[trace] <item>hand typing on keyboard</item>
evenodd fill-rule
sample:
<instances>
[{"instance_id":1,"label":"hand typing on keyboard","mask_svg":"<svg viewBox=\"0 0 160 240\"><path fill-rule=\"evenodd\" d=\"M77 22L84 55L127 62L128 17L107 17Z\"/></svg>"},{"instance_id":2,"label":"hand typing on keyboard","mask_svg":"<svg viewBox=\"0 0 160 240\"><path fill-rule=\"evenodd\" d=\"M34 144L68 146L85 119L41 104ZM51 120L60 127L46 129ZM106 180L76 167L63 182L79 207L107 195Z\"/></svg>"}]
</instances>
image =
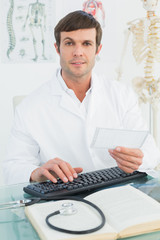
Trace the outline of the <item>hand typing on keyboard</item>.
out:
<instances>
[{"instance_id":1,"label":"hand typing on keyboard","mask_svg":"<svg viewBox=\"0 0 160 240\"><path fill-rule=\"evenodd\" d=\"M138 169L142 162L144 156L141 150L140 149L136 149L123 147L117 147L114 149L110 149L109 152L112 157L116 160L118 167L127 173L131 173Z\"/></svg>"},{"instance_id":2,"label":"hand typing on keyboard","mask_svg":"<svg viewBox=\"0 0 160 240\"><path fill-rule=\"evenodd\" d=\"M40 197L43 199L52 199L61 196L69 196L78 194L83 193L89 194L91 190L98 190L98 189L110 186L117 184L127 183L136 179L147 176L147 174L141 172L135 171L132 173L125 173L124 171L117 167L112 167L114 168L103 169L86 173L84 173L78 174L78 177L71 182L69 181L65 183L60 179L57 180L57 184L50 181L47 181L39 183L34 183L24 187L24 191L34 196Z\"/></svg>"},{"instance_id":3,"label":"hand typing on keyboard","mask_svg":"<svg viewBox=\"0 0 160 240\"><path fill-rule=\"evenodd\" d=\"M50 160L43 165L35 169L31 174L30 181L41 182L47 180L49 180L55 183L57 182L57 178L59 178L65 183L69 181L72 182L73 180L73 179L77 178L78 175L77 174L82 172L83 170L83 169L79 167L75 168L71 168L73 167L68 163L58 158L55 158Z\"/></svg>"}]
</instances>

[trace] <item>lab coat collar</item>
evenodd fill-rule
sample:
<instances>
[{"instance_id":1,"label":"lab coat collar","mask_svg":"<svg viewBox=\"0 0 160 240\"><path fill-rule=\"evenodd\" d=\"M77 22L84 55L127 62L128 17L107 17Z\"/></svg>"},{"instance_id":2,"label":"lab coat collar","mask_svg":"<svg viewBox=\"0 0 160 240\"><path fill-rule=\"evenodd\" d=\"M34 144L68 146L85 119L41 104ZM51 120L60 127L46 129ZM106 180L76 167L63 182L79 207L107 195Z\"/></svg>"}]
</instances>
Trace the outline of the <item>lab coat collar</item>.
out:
<instances>
[{"instance_id":1,"label":"lab coat collar","mask_svg":"<svg viewBox=\"0 0 160 240\"><path fill-rule=\"evenodd\" d=\"M51 90L51 94L57 96L61 96L60 104L60 108L61 107L72 113L77 115L80 117L84 118L84 116L82 116L82 114L80 110L69 96L61 85L61 84L58 78L59 77L61 76L61 69L58 69L56 72L54 77L52 81ZM92 88L90 101L89 105L89 109L88 113L89 117L93 117L93 113L94 113L96 108L101 104L102 104L101 93L102 88L101 79L97 77L97 76L93 71L92 76Z\"/></svg>"},{"instance_id":2,"label":"lab coat collar","mask_svg":"<svg viewBox=\"0 0 160 240\"><path fill-rule=\"evenodd\" d=\"M51 88L51 94L54 95L63 95L64 89L61 85L61 84L58 78L61 77L61 70L60 68L58 69L57 70L54 76L53 76ZM101 85L99 80L96 74L93 71L92 76L92 84L91 88L93 88L94 86L95 90L99 91L97 90L100 89ZM65 83L64 84L65 86Z\"/></svg>"},{"instance_id":3,"label":"lab coat collar","mask_svg":"<svg viewBox=\"0 0 160 240\"><path fill-rule=\"evenodd\" d=\"M60 81L58 81L58 79L61 69L57 69L52 79L51 84L51 90L50 88L51 92L51 95L63 95L64 90L63 89L60 83Z\"/></svg>"},{"instance_id":4,"label":"lab coat collar","mask_svg":"<svg viewBox=\"0 0 160 240\"><path fill-rule=\"evenodd\" d=\"M103 96L104 86L102 82L103 80L102 78L98 76L93 72L92 75L92 91L90 101L89 103L88 114L87 118L89 122L92 121L93 118L96 117L96 110L100 108L103 104L104 99Z\"/></svg>"}]
</instances>

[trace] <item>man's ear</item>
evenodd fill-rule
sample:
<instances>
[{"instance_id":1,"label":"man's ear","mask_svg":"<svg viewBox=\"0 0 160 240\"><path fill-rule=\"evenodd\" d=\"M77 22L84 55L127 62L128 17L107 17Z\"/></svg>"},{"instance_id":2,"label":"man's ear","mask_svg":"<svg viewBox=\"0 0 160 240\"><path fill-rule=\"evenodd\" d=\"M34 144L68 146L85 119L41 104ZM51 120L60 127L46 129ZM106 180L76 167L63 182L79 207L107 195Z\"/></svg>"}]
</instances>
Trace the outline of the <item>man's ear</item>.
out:
<instances>
[{"instance_id":1,"label":"man's ear","mask_svg":"<svg viewBox=\"0 0 160 240\"><path fill-rule=\"evenodd\" d=\"M102 45L101 43L98 47L96 54L97 56L101 50L102 46Z\"/></svg>"},{"instance_id":2,"label":"man's ear","mask_svg":"<svg viewBox=\"0 0 160 240\"><path fill-rule=\"evenodd\" d=\"M60 54L59 48L55 42L54 44L55 48L57 53Z\"/></svg>"}]
</instances>

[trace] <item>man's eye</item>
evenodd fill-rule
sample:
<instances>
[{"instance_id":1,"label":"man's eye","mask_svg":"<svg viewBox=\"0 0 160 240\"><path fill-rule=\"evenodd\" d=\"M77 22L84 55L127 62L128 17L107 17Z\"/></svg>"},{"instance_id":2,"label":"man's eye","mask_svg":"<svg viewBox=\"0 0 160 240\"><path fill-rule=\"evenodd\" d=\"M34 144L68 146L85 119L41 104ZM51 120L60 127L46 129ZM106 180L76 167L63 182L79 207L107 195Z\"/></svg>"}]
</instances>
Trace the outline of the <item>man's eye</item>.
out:
<instances>
[{"instance_id":1,"label":"man's eye","mask_svg":"<svg viewBox=\"0 0 160 240\"><path fill-rule=\"evenodd\" d=\"M86 46L90 46L92 44L89 42L85 42L84 45Z\"/></svg>"},{"instance_id":2,"label":"man's eye","mask_svg":"<svg viewBox=\"0 0 160 240\"><path fill-rule=\"evenodd\" d=\"M66 42L65 45L71 46L72 44L72 42Z\"/></svg>"}]
</instances>

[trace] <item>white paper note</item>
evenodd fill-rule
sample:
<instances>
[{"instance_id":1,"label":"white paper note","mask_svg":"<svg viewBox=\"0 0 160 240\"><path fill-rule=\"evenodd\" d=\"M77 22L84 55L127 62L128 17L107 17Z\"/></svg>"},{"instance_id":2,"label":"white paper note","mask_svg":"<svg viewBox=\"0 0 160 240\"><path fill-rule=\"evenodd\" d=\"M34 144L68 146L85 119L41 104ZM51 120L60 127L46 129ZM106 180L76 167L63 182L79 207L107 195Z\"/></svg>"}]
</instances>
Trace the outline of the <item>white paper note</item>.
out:
<instances>
[{"instance_id":1,"label":"white paper note","mask_svg":"<svg viewBox=\"0 0 160 240\"><path fill-rule=\"evenodd\" d=\"M91 145L91 147L96 148L100 148L113 149L118 146L121 146L131 148L140 148L143 144L148 135L148 131L141 131L129 130L113 129L101 128L97 128L94 135Z\"/></svg>"}]
</instances>

